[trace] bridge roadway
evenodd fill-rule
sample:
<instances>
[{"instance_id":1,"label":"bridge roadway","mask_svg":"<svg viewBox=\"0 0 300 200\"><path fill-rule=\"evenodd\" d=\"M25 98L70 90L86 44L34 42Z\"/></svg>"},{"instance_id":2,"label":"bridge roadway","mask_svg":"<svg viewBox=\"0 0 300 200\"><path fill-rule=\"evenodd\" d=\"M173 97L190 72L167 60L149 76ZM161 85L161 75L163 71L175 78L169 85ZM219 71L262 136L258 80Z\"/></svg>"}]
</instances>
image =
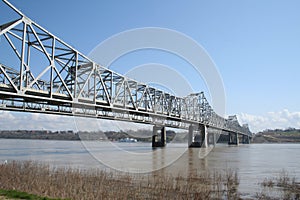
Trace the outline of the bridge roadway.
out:
<instances>
[{"instance_id":1,"label":"bridge roadway","mask_svg":"<svg viewBox=\"0 0 300 200\"><path fill-rule=\"evenodd\" d=\"M229 144L239 144L238 135L242 136L244 143L249 143L252 135L247 125L241 126L235 117L224 118L215 113L206 98L203 92L192 94L185 97L179 97L123 76L96 63L27 17L6 0L2 1L21 17L0 25L0 48L5 52L0 54L0 110L18 111L97 118L148 124L153 124L153 147L165 146L166 140L165 127L179 128L189 130L189 147L207 147L207 127L228 133L229 139ZM201 135L201 137L197 137L197 133Z\"/></svg>"}]
</instances>

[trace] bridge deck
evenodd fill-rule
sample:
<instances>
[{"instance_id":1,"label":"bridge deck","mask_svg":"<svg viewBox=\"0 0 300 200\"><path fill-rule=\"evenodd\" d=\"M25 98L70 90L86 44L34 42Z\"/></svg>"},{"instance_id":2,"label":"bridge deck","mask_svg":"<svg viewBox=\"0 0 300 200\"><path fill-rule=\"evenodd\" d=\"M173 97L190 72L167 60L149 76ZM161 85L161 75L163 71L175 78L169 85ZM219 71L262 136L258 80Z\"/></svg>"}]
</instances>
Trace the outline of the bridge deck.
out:
<instances>
[{"instance_id":1,"label":"bridge deck","mask_svg":"<svg viewBox=\"0 0 300 200\"><path fill-rule=\"evenodd\" d=\"M0 26L0 35L1 39L0 48L5 49L6 53L14 56L15 60L7 61L4 55L0 55L0 79L0 109L5 110L45 113L98 118L118 120L188 129L189 125L200 124L217 129L244 135L252 135L248 127L239 125L238 121L234 119L225 119L214 112L203 92L189 95L185 97L179 97L158 89L128 78L99 65L30 19L8 2L4 0L4 2L20 15L20 19L14 19Z\"/></svg>"}]
</instances>

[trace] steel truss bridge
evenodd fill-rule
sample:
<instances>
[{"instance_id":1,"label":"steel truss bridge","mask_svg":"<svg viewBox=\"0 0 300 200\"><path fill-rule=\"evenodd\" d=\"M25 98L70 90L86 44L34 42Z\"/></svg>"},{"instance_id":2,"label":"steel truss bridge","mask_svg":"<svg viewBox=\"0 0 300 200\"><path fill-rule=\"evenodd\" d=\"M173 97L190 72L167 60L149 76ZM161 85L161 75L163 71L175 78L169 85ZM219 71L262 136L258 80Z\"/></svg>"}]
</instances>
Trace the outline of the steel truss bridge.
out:
<instances>
[{"instance_id":1,"label":"steel truss bridge","mask_svg":"<svg viewBox=\"0 0 300 200\"><path fill-rule=\"evenodd\" d=\"M247 126L241 126L234 117L226 119L214 112L203 92L189 95L185 97L178 97L166 92L128 78L104 67L96 63L27 17L6 0L2 1L20 16L0 26L0 54L0 109L4 110L54 114L97 118L118 120L155 125L153 140L155 140L157 130L162 130L160 135L164 135L164 127L188 129L191 133L195 130L200 130L208 127L230 133L229 136L234 133L237 139L241 135L250 139L252 135ZM193 142L192 138L189 143Z\"/></svg>"}]
</instances>

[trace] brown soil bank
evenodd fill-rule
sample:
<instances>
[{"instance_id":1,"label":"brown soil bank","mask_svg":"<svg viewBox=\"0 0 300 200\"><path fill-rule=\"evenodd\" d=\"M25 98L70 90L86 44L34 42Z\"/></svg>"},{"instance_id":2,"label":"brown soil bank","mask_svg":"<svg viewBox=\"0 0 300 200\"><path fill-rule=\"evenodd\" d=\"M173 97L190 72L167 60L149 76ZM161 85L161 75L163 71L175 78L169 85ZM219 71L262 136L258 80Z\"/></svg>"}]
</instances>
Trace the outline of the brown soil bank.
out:
<instances>
[{"instance_id":1,"label":"brown soil bank","mask_svg":"<svg viewBox=\"0 0 300 200\"><path fill-rule=\"evenodd\" d=\"M300 130L291 128L291 129L282 130L280 129L270 130L266 130L262 132L257 133L254 137L252 143L300 143Z\"/></svg>"}]
</instances>

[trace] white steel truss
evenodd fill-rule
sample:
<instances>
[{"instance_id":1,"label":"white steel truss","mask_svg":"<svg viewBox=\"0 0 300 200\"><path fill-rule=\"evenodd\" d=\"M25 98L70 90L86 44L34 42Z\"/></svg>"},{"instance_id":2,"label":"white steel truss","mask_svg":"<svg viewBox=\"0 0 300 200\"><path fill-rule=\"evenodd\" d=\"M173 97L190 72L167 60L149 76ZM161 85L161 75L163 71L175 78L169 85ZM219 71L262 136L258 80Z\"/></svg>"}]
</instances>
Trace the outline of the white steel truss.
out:
<instances>
[{"instance_id":1,"label":"white steel truss","mask_svg":"<svg viewBox=\"0 0 300 200\"><path fill-rule=\"evenodd\" d=\"M0 47L6 50L0 57L0 77L0 110L13 110L79 116L121 120L187 129L192 124L203 124L221 130L234 132L245 135L252 135L248 127L239 125L237 121L228 120L216 114L202 92L184 97L178 97L163 91L128 78L99 65L27 17L7 1L3 0L10 7L19 14L20 18L4 24L0 26ZM5 61L4 57L10 55L9 61Z\"/></svg>"}]
</instances>

